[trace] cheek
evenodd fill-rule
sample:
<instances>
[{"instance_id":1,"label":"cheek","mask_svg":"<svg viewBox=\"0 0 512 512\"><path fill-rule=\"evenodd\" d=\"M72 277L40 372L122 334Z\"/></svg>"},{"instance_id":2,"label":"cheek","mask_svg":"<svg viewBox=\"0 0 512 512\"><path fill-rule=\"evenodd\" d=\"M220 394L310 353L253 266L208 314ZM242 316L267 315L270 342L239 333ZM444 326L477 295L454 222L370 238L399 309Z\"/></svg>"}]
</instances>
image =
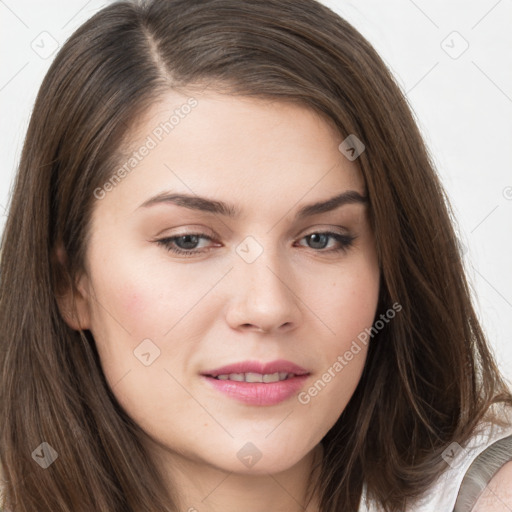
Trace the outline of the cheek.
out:
<instances>
[{"instance_id":1,"label":"cheek","mask_svg":"<svg viewBox=\"0 0 512 512\"><path fill-rule=\"evenodd\" d=\"M155 290L147 290L145 286L137 281L125 281L120 290L120 306L124 314L129 318L140 318L142 317L151 311L151 305L154 306L153 295Z\"/></svg>"},{"instance_id":2,"label":"cheek","mask_svg":"<svg viewBox=\"0 0 512 512\"><path fill-rule=\"evenodd\" d=\"M324 301L318 300L317 304L322 304L321 310L329 329L322 338L322 364L311 387L305 390L302 403L306 404L310 399L313 407L327 408L328 422L334 422L351 397L360 379L366 359L378 303L380 275L376 260L371 253L368 259L356 259L334 278ZM316 293L321 293L319 287Z\"/></svg>"},{"instance_id":3,"label":"cheek","mask_svg":"<svg viewBox=\"0 0 512 512\"><path fill-rule=\"evenodd\" d=\"M128 250L117 248L111 251L111 258L98 269L95 276L95 287L98 291L100 314L115 331L122 330L130 334L133 340L148 338L160 339L190 307L203 288L198 280L193 278L186 269L171 270L164 260L154 257L154 252L150 251L137 252L133 247Z\"/></svg>"},{"instance_id":4,"label":"cheek","mask_svg":"<svg viewBox=\"0 0 512 512\"><path fill-rule=\"evenodd\" d=\"M371 326L375 317L379 295L379 272L377 266L364 263L352 266L342 273L333 281L326 299L326 307L334 335L333 343L338 349L342 349L367 328Z\"/></svg>"},{"instance_id":5,"label":"cheek","mask_svg":"<svg viewBox=\"0 0 512 512\"><path fill-rule=\"evenodd\" d=\"M315 376L297 398L301 408L309 419L308 428L320 437L333 426L350 400L360 380L365 363L371 337L370 334L378 304L379 284L379 275L375 268L365 268L359 273L352 266L352 272L339 277L331 286L328 295L329 301L325 303L323 310L327 324L332 332L328 331L319 340L318 347L321 351L320 361Z\"/></svg>"},{"instance_id":6,"label":"cheek","mask_svg":"<svg viewBox=\"0 0 512 512\"><path fill-rule=\"evenodd\" d=\"M152 395L138 395L146 389L156 390L169 385L169 377L163 370L180 373L196 348L196 344L191 342L194 330L202 329L197 322L197 311L201 306L198 302L213 286L218 277L214 272L207 278L199 280L190 268L172 268L163 258L155 257L155 253L125 250L120 246L101 252L108 255L101 264L94 267L93 282L97 300L92 301L93 317L91 330L95 339L104 374L112 387L116 387L115 393L121 403L152 403ZM135 389L127 393L125 387L136 382ZM158 403L154 403L155 410L162 406ZM151 362L145 367L144 362Z\"/></svg>"}]
</instances>

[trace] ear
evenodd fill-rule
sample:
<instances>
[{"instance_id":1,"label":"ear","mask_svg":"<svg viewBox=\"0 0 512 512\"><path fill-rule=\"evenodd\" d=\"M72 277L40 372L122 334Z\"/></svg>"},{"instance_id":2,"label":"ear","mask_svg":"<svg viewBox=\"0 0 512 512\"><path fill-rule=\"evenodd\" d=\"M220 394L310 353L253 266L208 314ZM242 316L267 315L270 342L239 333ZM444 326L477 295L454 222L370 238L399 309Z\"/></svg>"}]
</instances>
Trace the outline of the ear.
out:
<instances>
[{"instance_id":1,"label":"ear","mask_svg":"<svg viewBox=\"0 0 512 512\"><path fill-rule=\"evenodd\" d=\"M90 313L88 288L86 275L82 275L77 282L73 281L68 271L68 265L67 254L61 242L55 248L53 261L56 268L55 296L61 315L68 326L75 330L83 330L90 329Z\"/></svg>"}]
</instances>

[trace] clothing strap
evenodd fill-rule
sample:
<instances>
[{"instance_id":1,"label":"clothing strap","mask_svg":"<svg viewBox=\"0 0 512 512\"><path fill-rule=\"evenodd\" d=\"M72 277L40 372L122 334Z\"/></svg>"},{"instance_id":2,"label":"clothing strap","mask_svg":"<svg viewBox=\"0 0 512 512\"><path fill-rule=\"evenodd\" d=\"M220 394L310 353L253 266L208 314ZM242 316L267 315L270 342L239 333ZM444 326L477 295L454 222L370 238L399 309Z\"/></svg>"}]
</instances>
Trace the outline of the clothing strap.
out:
<instances>
[{"instance_id":1,"label":"clothing strap","mask_svg":"<svg viewBox=\"0 0 512 512\"><path fill-rule=\"evenodd\" d=\"M453 512L471 512L481 494L494 476L507 462L512 461L512 434L495 442L486 449L476 458L468 469L460 486Z\"/></svg>"}]
</instances>

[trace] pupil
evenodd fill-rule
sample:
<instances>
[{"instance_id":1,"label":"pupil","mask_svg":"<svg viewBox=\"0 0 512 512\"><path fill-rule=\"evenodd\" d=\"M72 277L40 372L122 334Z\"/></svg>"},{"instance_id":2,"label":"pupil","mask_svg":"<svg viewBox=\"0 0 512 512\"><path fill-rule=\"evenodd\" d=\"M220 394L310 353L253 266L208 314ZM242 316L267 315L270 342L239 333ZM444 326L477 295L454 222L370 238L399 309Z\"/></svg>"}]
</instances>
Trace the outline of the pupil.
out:
<instances>
[{"instance_id":1,"label":"pupil","mask_svg":"<svg viewBox=\"0 0 512 512\"><path fill-rule=\"evenodd\" d=\"M310 240L310 243L312 240L313 244L318 243L318 240L323 238L323 242L325 243L320 243L320 246L322 247L313 247L316 248L325 248L327 241L327 235L323 234L319 234L317 233L309 236Z\"/></svg>"},{"instance_id":2,"label":"pupil","mask_svg":"<svg viewBox=\"0 0 512 512\"><path fill-rule=\"evenodd\" d=\"M182 247L180 243L178 243L179 247L185 249L192 249L196 247L194 247L197 243L197 238L199 238L195 235L183 235L176 240L176 242L180 242L180 241L185 243L185 247ZM191 244L191 246L187 246L187 244Z\"/></svg>"}]
</instances>

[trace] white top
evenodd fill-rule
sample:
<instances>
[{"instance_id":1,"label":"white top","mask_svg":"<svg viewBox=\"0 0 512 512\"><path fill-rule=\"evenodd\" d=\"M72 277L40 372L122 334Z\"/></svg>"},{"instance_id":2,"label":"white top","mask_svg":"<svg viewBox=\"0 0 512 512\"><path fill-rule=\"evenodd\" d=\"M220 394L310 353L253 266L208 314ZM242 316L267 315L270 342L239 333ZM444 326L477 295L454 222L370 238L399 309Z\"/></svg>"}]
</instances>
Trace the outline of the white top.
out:
<instances>
[{"instance_id":1,"label":"white top","mask_svg":"<svg viewBox=\"0 0 512 512\"><path fill-rule=\"evenodd\" d=\"M485 485L490 478L485 479L485 466L489 466L493 459L495 467L494 473L506 462L512 460L512 438L507 440L508 446L499 446L505 444L505 438L512 435L512 410L501 408L502 416L510 421L510 425L506 427L500 427L489 422L482 422L466 445L462 447L456 443L449 445L442 455L447 464L446 471L440 475L434 484L417 500L405 508L404 512L453 512L457 501L455 512L464 511L470 512L482 487L475 493L476 481L485 480ZM358 512L383 512L374 502L368 503L366 495L366 486L364 486ZM459 499L457 499L464 478L470 466L473 477L477 474L477 478L472 478L470 483L466 478ZM491 448L491 446L501 440L503 441ZM486 457L492 453L494 459Z\"/></svg>"}]
</instances>

